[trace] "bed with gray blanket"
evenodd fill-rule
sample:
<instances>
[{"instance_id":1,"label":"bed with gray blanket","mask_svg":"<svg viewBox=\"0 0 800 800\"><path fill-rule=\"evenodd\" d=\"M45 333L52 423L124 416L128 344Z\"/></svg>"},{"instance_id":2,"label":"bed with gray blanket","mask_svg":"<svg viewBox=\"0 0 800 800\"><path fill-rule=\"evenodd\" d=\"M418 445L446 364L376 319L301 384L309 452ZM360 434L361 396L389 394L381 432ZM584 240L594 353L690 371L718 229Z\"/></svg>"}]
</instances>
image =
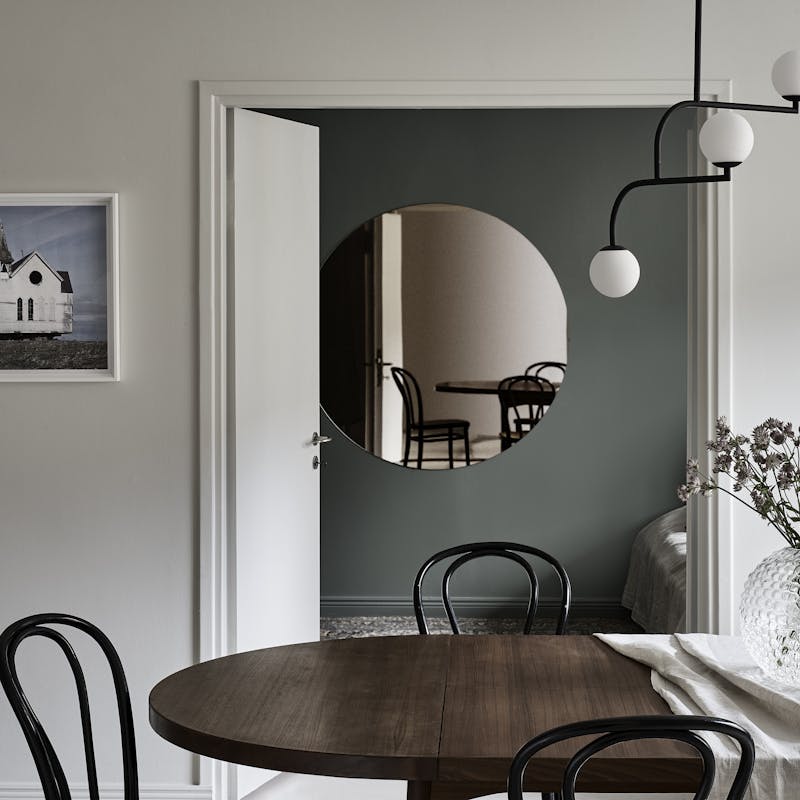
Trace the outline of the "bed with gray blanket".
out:
<instances>
[{"instance_id":1,"label":"bed with gray blanket","mask_svg":"<svg viewBox=\"0 0 800 800\"><path fill-rule=\"evenodd\" d=\"M672 633L685 631L686 581L686 509L683 505L656 518L637 533L632 546L629 570L622 598L622 605L631 611L631 618L649 633Z\"/></svg>"}]
</instances>

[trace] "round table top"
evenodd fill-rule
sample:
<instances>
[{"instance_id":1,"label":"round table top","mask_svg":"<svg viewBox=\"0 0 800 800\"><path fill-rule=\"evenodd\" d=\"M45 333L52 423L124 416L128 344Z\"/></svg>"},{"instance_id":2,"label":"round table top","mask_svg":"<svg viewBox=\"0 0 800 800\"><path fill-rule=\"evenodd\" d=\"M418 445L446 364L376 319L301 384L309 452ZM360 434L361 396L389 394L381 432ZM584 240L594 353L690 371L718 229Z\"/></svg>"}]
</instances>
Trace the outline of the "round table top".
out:
<instances>
[{"instance_id":1,"label":"round table top","mask_svg":"<svg viewBox=\"0 0 800 800\"><path fill-rule=\"evenodd\" d=\"M474 394L497 395L500 379L494 380L478 379L480 380L460 380L439 382L434 385L437 392L468 394ZM540 394L544 397L549 397L552 393L548 391L540 392L536 389L525 389L518 387L516 392L534 395ZM561 387L561 382L553 381L552 384L556 391Z\"/></svg>"},{"instance_id":2,"label":"round table top","mask_svg":"<svg viewBox=\"0 0 800 800\"><path fill-rule=\"evenodd\" d=\"M157 734L193 752L239 764L302 773L418 781L504 781L514 752L535 733L575 720L619 715L669 713L665 703L651 688L648 668L624 657L591 636L416 635L320 641L247 652L197 664L163 679L150 694L150 721ZM613 756L626 758L627 785L638 786L632 776L659 786L658 791L685 791L697 775L687 774L687 750L677 743L625 743ZM575 749L565 744L531 763L527 772L550 776ZM609 781L609 758L599 757L584 769L596 792L620 785Z\"/></svg>"}]
</instances>

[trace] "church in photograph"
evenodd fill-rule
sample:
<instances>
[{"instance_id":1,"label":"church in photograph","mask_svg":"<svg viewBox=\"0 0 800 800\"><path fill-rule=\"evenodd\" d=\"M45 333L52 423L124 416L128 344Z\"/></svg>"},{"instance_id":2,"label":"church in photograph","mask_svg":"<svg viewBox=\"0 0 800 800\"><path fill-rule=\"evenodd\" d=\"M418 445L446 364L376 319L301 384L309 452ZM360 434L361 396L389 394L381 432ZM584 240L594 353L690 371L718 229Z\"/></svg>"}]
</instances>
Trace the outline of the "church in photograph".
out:
<instances>
[{"instance_id":1,"label":"church in photograph","mask_svg":"<svg viewBox=\"0 0 800 800\"><path fill-rule=\"evenodd\" d=\"M53 269L36 250L13 260L6 239L5 232L0 222L0 338L53 337L73 332L73 291L68 271Z\"/></svg>"}]
</instances>

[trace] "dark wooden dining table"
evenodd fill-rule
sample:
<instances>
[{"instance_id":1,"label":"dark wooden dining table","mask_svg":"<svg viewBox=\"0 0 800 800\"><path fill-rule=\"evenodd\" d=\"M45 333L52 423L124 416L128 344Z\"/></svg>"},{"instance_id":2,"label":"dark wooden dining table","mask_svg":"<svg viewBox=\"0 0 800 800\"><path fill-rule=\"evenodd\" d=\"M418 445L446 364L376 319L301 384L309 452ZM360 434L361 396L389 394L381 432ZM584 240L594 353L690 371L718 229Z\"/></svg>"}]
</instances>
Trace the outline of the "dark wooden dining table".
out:
<instances>
[{"instance_id":1,"label":"dark wooden dining table","mask_svg":"<svg viewBox=\"0 0 800 800\"><path fill-rule=\"evenodd\" d=\"M479 794L504 791L511 759L520 746L535 734L558 725L587 718L670 713L667 706L651 687L649 669L619 654L592 636L494 635L463 636L433 635L330 640L244 652L195 665L162 679L150 693L150 724L161 737L189 751L234 763L297 773L408 781L408 800L462 800ZM700 772L699 762L688 747L677 742L649 741L620 744L589 762L581 773L578 789L593 792L694 791ZM555 792L566 761L576 748L574 743L555 746L532 759L526 772L526 789Z\"/></svg>"}]
</instances>

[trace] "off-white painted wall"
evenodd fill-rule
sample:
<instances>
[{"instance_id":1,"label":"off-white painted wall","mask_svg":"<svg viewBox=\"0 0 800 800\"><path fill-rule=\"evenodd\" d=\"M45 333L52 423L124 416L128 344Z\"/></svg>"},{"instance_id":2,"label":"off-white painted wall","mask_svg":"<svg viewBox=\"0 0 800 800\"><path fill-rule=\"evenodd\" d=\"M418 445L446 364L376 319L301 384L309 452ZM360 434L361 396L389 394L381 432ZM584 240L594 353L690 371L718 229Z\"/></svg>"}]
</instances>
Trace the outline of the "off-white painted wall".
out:
<instances>
[{"instance_id":1,"label":"off-white painted wall","mask_svg":"<svg viewBox=\"0 0 800 800\"><path fill-rule=\"evenodd\" d=\"M414 373L422 389L425 415L430 418L466 418L471 422L470 436L497 437L499 430L498 397L435 392L434 386L439 381L465 379L497 379L521 373L534 361L567 361L566 303L556 276L536 247L510 225L495 217L477 210L451 206L416 207L403 211L403 281L404 365Z\"/></svg>"},{"instance_id":2,"label":"off-white painted wall","mask_svg":"<svg viewBox=\"0 0 800 800\"><path fill-rule=\"evenodd\" d=\"M189 663L197 653L197 285L197 79L674 79L691 77L692 4L645 0L499 0L407 0L403 3L375 3L368 0L142 0L2 0L3 42L0 51L0 106L3 122L0 173L4 191L119 191L122 382L105 384L4 384L0 389L0 506L3 510L0 597L3 622L34 611L63 609L95 619L118 644L130 678L138 730L142 782L149 788L192 781L191 758L152 735L146 721L146 694L156 679ZM749 114L757 138L754 153L735 175L733 220L734 286L733 331L734 427L748 428L769 414L792 416L800 390L800 373L792 365L799 274L796 268L797 189L800 182L798 119ZM767 9L751 0L707 0L705 14L704 75L709 78L732 78L735 98L748 102L772 102L769 71L776 55L799 44L800 6L792 0L773 0ZM5 705L0 705L0 785L34 781L34 773ZM735 513L736 584L758 551L770 548L758 519ZM105 780L117 779L105 749L100 764Z\"/></svg>"},{"instance_id":3,"label":"off-white painted wall","mask_svg":"<svg viewBox=\"0 0 800 800\"><path fill-rule=\"evenodd\" d=\"M732 347L733 407L727 414L734 430L746 433L769 416L800 422L800 373L792 366L792 353L800 332L795 301L800 285L796 254L792 253L792 229L797 226L800 166L793 158L800 141L799 121L792 116L745 113L755 132L754 153L735 173L732 230L733 270ZM738 0L727 15L717 2L711 3L705 18L719 20L718 30L709 30L706 74L732 76L734 97L748 103L750 98L766 98L773 103L775 95L770 82L770 70L775 58L786 50L800 48L800 6L784 2L769 3L769 16L764 16L765 7ZM744 578L759 559L786 543L752 512L733 504L734 572L730 589L735 609Z\"/></svg>"}]
</instances>

